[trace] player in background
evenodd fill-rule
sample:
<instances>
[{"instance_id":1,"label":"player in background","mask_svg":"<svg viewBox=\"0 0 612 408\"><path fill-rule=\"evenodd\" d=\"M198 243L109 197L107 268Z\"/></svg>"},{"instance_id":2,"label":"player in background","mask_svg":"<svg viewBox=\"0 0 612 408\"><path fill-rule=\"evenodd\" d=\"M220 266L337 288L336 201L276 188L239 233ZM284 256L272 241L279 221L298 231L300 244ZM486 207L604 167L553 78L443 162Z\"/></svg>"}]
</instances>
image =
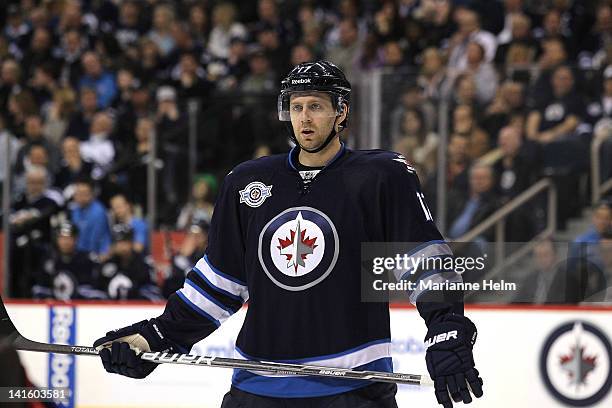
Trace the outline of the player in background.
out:
<instances>
[{"instance_id":1,"label":"player in background","mask_svg":"<svg viewBox=\"0 0 612 408\"><path fill-rule=\"evenodd\" d=\"M401 155L384 151L351 151L339 140L338 133L347 126L351 88L343 73L327 60L297 65L282 82L278 105L279 120L286 122L295 146L289 153L261 158L240 164L226 176L215 207L206 254L187 275L184 286L169 298L163 315L109 333L96 341L106 371L140 379L151 373L157 365L141 361L129 347L155 351L188 352L194 344L207 336L249 300L246 318L236 342L236 358L333 366L392 372L389 302L363 302L361 298L361 242L422 242L417 254L440 258L453 255L434 224L423 198L415 172ZM436 291L415 291L410 295L428 327L426 360L439 404L451 408L453 400L467 402L482 395L482 381L474 365L472 350L476 337L476 326L463 315L463 302ZM230 390L225 396L221 408L314 407L356 408L396 407L396 385L331 378L266 375L235 369ZM461 281L460 274L435 271L417 274L416 278L425 281Z\"/></svg>"},{"instance_id":2,"label":"player in background","mask_svg":"<svg viewBox=\"0 0 612 408\"><path fill-rule=\"evenodd\" d=\"M77 226L71 222L66 221L61 223L54 229L53 247L47 252L39 269L35 284L32 288L32 294L34 298L54 298L59 300L82 299L107 299L106 293L98 289L99 266L88 252L76 249L79 231Z\"/></svg>"},{"instance_id":3,"label":"player in background","mask_svg":"<svg viewBox=\"0 0 612 408\"><path fill-rule=\"evenodd\" d=\"M154 280L155 271L151 259L135 249L134 236L134 229L128 224L115 224L112 228L112 245L109 259L103 263L100 269L100 286L105 289L109 298L118 300L135 299L144 299L154 301L161 300L162 298L159 288L155 285Z\"/></svg>"}]
</instances>

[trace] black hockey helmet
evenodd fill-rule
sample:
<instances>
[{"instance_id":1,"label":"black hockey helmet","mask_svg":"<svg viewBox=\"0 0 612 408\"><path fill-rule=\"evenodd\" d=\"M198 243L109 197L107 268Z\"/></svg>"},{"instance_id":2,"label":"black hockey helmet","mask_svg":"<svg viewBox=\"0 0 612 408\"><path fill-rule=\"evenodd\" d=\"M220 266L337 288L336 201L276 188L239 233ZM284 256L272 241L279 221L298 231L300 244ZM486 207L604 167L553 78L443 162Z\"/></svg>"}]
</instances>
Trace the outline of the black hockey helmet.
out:
<instances>
[{"instance_id":1,"label":"black hockey helmet","mask_svg":"<svg viewBox=\"0 0 612 408\"><path fill-rule=\"evenodd\" d=\"M78 236L79 232L77 225L70 221L63 221L56 226L54 231L56 237L63 236L67 236L74 237Z\"/></svg>"},{"instance_id":2,"label":"black hockey helmet","mask_svg":"<svg viewBox=\"0 0 612 408\"><path fill-rule=\"evenodd\" d=\"M120 223L113 225L111 233L113 242L124 241L132 241L134 236L134 232L132 227L129 224Z\"/></svg>"},{"instance_id":3,"label":"black hockey helmet","mask_svg":"<svg viewBox=\"0 0 612 408\"><path fill-rule=\"evenodd\" d=\"M313 91L329 93L336 112L336 116L342 115L344 104L349 108L350 103L351 85L342 71L335 65L328 61L323 60L319 61L302 63L293 68L287 76L281 83L281 90L278 100L278 116L280 121L290 122L290 97L292 93ZM321 147L308 152L316 152L322 150L333 138L337 134L333 128L331 134ZM290 125L289 124L290 135L294 143L298 144L297 140ZM348 115L340 124L341 129L347 127Z\"/></svg>"}]
</instances>

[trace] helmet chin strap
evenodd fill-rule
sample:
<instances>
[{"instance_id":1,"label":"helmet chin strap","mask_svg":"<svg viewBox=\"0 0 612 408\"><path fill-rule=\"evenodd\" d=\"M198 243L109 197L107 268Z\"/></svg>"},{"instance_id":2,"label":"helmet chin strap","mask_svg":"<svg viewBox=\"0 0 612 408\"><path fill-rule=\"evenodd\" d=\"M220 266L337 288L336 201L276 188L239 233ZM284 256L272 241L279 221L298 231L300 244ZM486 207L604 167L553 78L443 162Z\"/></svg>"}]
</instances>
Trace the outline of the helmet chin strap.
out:
<instances>
[{"instance_id":1,"label":"helmet chin strap","mask_svg":"<svg viewBox=\"0 0 612 408\"><path fill-rule=\"evenodd\" d=\"M297 138L295 136L295 142L299 145L301 149L309 153L315 153L319 152L329 145L329 144L337 134L335 127L336 125L337 117L335 118L332 129L330 133L324 142L318 147L314 149L307 149L302 146L297 142Z\"/></svg>"}]
</instances>

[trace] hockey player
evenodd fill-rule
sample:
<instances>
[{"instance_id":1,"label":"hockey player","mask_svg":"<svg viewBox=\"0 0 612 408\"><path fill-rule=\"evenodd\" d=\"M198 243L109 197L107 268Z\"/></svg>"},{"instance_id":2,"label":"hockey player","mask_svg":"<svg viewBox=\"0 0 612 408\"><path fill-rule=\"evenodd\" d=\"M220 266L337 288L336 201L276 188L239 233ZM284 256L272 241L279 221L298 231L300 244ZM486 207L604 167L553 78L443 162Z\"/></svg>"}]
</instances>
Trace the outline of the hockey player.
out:
<instances>
[{"instance_id":1,"label":"hockey player","mask_svg":"<svg viewBox=\"0 0 612 408\"><path fill-rule=\"evenodd\" d=\"M122 300L129 299L146 299L154 301L162 299L159 289L153 282L154 268L150 258L136 251L134 247L134 232L130 224L115 224L112 228L112 237L111 258L102 264L100 276L101 286L106 289L109 298Z\"/></svg>"},{"instance_id":2,"label":"hockey player","mask_svg":"<svg viewBox=\"0 0 612 408\"><path fill-rule=\"evenodd\" d=\"M152 372L156 365L139 360L129 345L145 350L185 352L211 333L248 300L250 305L236 343L236 358L346 367L368 370L391 371L389 310L387 303L361 302L360 253L362 242L422 242L419 252L433 256L448 256L450 251L437 230L422 199L416 174L403 158L394 153L382 151L351 151L337 137L347 123L351 88L343 73L332 63L322 61L297 65L283 81L278 103L279 120L287 122L295 147L287 154L265 157L238 165L226 176L214 210L206 253L188 274L183 287L169 298L163 315L109 333L96 341L106 371L140 379ZM235 370L230 391L225 396L221 408L314 407L395 407L396 385L331 378L263 375L243 370ZM446 300L431 291L419 291L411 295L428 328L426 360L439 403L448 408L456 401L468 402L482 395L482 381L474 365L472 349L477 334L474 324L463 315L463 302ZM435 272L418 275L423 280L438 280L443 277Z\"/></svg>"},{"instance_id":3,"label":"hockey player","mask_svg":"<svg viewBox=\"0 0 612 408\"><path fill-rule=\"evenodd\" d=\"M71 222L66 221L59 224L54 230L54 247L48 251L47 255L39 269L35 284L32 289L32 295L36 298L54 298L59 300L82 299L107 299L106 293L97 289L99 266L89 253L77 249L76 244L79 232L77 226Z\"/></svg>"}]
</instances>

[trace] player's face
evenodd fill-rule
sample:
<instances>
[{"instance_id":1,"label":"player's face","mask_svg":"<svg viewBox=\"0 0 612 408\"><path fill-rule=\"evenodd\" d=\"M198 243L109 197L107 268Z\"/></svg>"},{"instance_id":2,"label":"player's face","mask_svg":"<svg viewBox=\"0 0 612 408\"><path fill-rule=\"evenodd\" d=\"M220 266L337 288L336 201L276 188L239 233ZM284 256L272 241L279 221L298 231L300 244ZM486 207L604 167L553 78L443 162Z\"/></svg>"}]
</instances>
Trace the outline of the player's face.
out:
<instances>
[{"instance_id":1,"label":"player's face","mask_svg":"<svg viewBox=\"0 0 612 408\"><path fill-rule=\"evenodd\" d=\"M314 92L312 93L292 95L290 101L290 116L293 130L300 145L307 150L315 149L325 142L335 123L341 123L341 118L338 118L330 97L327 93Z\"/></svg>"},{"instance_id":2,"label":"player's face","mask_svg":"<svg viewBox=\"0 0 612 408\"><path fill-rule=\"evenodd\" d=\"M57 237L57 245L60 252L60 253L65 254L71 254L74 250L76 241L74 237L70 236L61 235Z\"/></svg>"}]
</instances>

